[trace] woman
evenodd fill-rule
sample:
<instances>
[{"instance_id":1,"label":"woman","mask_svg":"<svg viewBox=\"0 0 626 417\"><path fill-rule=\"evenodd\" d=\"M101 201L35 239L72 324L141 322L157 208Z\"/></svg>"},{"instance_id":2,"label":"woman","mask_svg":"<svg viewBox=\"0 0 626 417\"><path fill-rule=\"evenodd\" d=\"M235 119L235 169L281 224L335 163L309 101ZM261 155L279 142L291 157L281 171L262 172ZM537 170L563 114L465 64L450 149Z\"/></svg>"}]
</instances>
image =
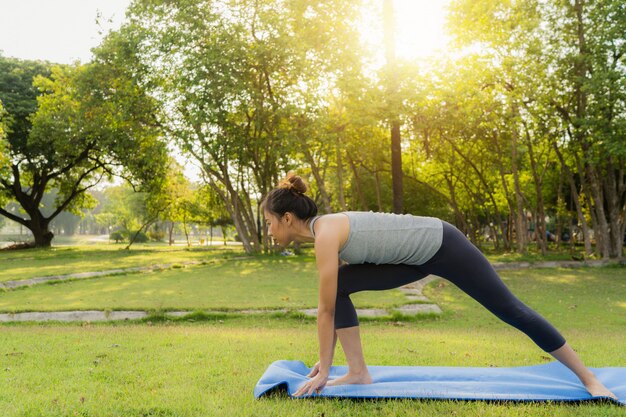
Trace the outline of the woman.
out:
<instances>
[{"instance_id":1,"label":"woman","mask_svg":"<svg viewBox=\"0 0 626 417\"><path fill-rule=\"evenodd\" d=\"M614 396L582 362L558 331L547 321L516 298L507 288L484 256L452 225L435 218L367 212L348 212L318 216L315 202L305 195L306 186L299 176L291 175L267 195L263 203L263 210L269 233L278 244L285 247L292 242L314 242L316 261L319 273L318 331L319 347L319 361L308 375L309 379L294 395L299 396L320 392L325 385L356 384L369 384L372 380L363 357L357 316L349 295L357 291L391 289L416 281L430 274L439 276L452 282L502 320L524 332L540 347L573 371L592 396ZM348 363L348 373L344 376L328 381L337 337L341 343ZM340 267L340 259L348 263Z\"/></svg>"}]
</instances>

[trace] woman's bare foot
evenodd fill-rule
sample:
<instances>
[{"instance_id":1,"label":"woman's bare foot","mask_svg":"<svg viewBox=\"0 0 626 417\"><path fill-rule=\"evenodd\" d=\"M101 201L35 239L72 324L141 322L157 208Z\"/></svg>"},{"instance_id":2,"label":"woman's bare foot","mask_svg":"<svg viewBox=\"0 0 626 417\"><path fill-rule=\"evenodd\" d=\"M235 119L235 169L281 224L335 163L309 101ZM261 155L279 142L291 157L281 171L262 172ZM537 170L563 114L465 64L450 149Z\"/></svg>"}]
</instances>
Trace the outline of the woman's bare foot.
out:
<instances>
[{"instance_id":1,"label":"woman's bare foot","mask_svg":"<svg viewBox=\"0 0 626 417\"><path fill-rule=\"evenodd\" d=\"M355 374L349 373L339 378L334 379L327 382L326 386L332 386L354 384L372 384L372 379L369 372L360 374Z\"/></svg>"},{"instance_id":2,"label":"woman's bare foot","mask_svg":"<svg viewBox=\"0 0 626 417\"><path fill-rule=\"evenodd\" d=\"M617 396L609 390L596 378L595 378L589 382L584 384L586 389L592 396L597 397L609 397L618 400Z\"/></svg>"}]
</instances>

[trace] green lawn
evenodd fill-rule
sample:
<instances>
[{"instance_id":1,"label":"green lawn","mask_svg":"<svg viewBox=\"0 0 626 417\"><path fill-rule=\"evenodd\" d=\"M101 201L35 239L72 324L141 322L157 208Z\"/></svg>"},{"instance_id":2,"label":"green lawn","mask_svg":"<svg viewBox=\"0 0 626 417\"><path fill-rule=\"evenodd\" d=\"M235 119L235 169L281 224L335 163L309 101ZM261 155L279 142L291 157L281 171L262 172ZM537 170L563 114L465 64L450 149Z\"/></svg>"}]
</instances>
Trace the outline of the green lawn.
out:
<instances>
[{"instance_id":1,"label":"green lawn","mask_svg":"<svg viewBox=\"0 0 626 417\"><path fill-rule=\"evenodd\" d=\"M317 360L315 320L277 315L252 316L226 315L188 321L146 321L137 323L69 324L0 324L0 416L360 416L364 415L553 416L624 416L624 408L608 404L537 404L403 400L390 401L292 400L281 394L254 401L251 390L268 365L278 359L302 360L310 366ZM312 257L261 257L224 261L218 256L210 264L148 273L138 273L31 287L0 293L0 311L134 308L179 309L301 308L315 305L317 281ZM466 295L445 281L434 281L424 292L445 310L441 317L402 321L376 320L361 323L366 358L371 365L479 366L521 366L545 363L550 359L523 334L497 320ZM505 271L500 273L512 292L555 324L590 367L626 366L626 267ZM357 306L389 306L406 302L398 291L359 294ZM334 364L346 364L339 349ZM72 258L60 257L60 263L68 263Z\"/></svg>"},{"instance_id":2,"label":"green lawn","mask_svg":"<svg viewBox=\"0 0 626 417\"><path fill-rule=\"evenodd\" d=\"M132 267L179 263L191 261L207 261L212 259L246 255L237 247L195 248L189 249L181 246L153 245L133 245L130 250L124 250L122 245L110 244L93 245L72 247L55 247L48 249L36 249L16 251L0 251L0 282L56 275L61 275L82 272L90 272Z\"/></svg>"},{"instance_id":3,"label":"green lawn","mask_svg":"<svg viewBox=\"0 0 626 417\"><path fill-rule=\"evenodd\" d=\"M0 415L9 416L352 416L374 415L399 416L413 415L536 416L621 416L625 409L613 405L536 404L403 400L383 401L319 400L291 400L283 394L259 400L253 400L252 389L269 363L279 359L302 360L310 366L316 359L317 346L314 321L268 317L226 318L197 323L117 324L86 325L0 325ZM481 308L449 286L432 291L440 297L437 301L462 308L459 312L448 313L442 319L400 323L380 321L362 323L365 355L370 365L495 366L522 366L547 362L545 354L515 330L489 321L473 322L468 318L482 316ZM626 362L624 333L615 331L622 319L617 315L598 312L586 324L571 322L561 330L590 366L623 366ZM335 364L346 364L343 355L338 351Z\"/></svg>"},{"instance_id":4,"label":"green lawn","mask_svg":"<svg viewBox=\"0 0 626 417\"><path fill-rule=\"evenodd\" d=\"M291 309L315 307L317 303L317 277L315 263L311 257L281 257L276 256L224 261L217 261L212 264L145 273L137 273L66 282L25 287L0 293L0 312L107 309L112 310L190 310L209 309L213 310L266 309ZM407 299L399 290L376 293L359 294L353 299L358 307L376 307L406 304Z\"/></svg>"}]
</instances>

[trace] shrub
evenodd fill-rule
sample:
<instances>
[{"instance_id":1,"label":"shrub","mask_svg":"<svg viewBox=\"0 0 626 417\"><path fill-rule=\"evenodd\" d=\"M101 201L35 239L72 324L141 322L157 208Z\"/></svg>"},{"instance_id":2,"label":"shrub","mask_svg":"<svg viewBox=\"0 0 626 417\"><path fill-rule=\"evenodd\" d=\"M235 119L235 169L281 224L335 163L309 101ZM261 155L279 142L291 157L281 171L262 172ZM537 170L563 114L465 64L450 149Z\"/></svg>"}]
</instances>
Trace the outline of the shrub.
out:
<instances>
[{"instance_id":1,"label":"shrub","mask_svg":"<svg viewBox=\"0 0 626 417\"><path fill-rule=\"evenodd\" d=\"M126 240L127 232L126 234L124 230L119 230L117 231L111 232L108 239L116 241L115 242L115 243L119 243L124 241Z\"/></svg>"},{"instance_id":2,"label":"shrub","mask_svg":"<svg viewBox=\"0 0 626 417\"><path fill-rule=\"evenodd\" d=\"M135 238L134 242L137 243L145 243L149 241L149 239L147 235L143 232L139 232ZM131 236L134 236L135 234L136 233L132 233Z\"/></svg>"},{"instance_id":3,"label":"shrub","mask_svg":"<svg viewBox=\"0 0 626 417\"><path fill-rule=\"evenodd\" d=\"M165 233L162 231L149 231L147 234L148 238L152 241L157 242L163 242L165 238Z\"/></svg>"}]
</instances>

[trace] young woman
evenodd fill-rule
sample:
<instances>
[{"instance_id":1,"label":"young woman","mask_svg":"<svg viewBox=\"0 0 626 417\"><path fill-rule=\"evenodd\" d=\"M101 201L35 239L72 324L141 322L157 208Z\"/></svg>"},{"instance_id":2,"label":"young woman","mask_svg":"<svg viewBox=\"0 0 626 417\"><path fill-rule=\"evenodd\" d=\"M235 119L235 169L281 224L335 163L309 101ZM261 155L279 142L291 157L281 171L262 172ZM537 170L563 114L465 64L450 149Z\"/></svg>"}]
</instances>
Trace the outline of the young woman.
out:
<instances>
[{"instance_id":1,"label":"young woman","mask_svg":"<svg viewBox=\"0 0 626 417\"><path fill-rule=\"evenodd\" d=\"M450 224L435 218L367 212L348 212L317 216L317 208L313 200L305 195L306 186L300 177L291 175L267 195L263 203L263 210L269 233L278 244L285 247L292 242L314 242L319 279L318 323L319 361L308 375L309 379L294 395L299 396L320 392L325 385L356 384L369 384L372 380L363 357L357 316L349 295L355 292L366 290L382 290L396 288L432 274L449 280L502 320L525 333L540 347L573 371L592 396L614 396L582 362L558 331L542 317L524 304L509 291L482 253L466 239L464 235ZM339 378L328 381L337 337L341 343L348 363L348 374ZM340 260L348 263L340 266Z\"/></svg>"}]
</instances>

